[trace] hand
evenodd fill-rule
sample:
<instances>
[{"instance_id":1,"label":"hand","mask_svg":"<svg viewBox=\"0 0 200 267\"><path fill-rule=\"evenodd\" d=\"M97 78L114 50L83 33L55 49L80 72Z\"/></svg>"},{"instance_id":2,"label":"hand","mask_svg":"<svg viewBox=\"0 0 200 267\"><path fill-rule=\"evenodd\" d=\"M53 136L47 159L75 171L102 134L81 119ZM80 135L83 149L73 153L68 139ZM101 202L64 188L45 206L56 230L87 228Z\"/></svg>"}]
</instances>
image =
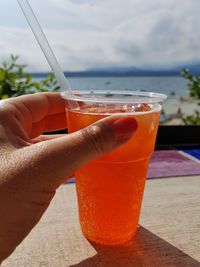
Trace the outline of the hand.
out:
<instances>
[{"instance_id":1,"label":"hand","mask_svg":"<svg viewBox=\"0 0 200 267\"><path fill-rule=\"evenodd\" d=\"M58 187L63 183L81 166L91 160L108 152L129 140L132 136L137 127L137 123L133 118L127 117L109 117L98 122L86 128L71 134L62 136L41 136L42 133L66 128L66 122L65 105L63 100L58 93L41 93L33 95L28 95L16 98L0 101L0 166L1 166L0 179L0 262L7 257L28 234L31 230L38 222L50 203Z\"/></svg>"}]
</instances>

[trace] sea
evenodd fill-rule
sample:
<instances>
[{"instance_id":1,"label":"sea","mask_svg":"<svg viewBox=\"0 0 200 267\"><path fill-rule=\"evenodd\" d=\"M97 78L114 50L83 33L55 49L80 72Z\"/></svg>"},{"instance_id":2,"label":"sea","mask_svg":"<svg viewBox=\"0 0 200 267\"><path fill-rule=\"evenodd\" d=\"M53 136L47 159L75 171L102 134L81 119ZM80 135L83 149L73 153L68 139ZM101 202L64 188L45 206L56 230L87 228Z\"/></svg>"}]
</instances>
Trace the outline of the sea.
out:
<instances>
[{"instance_id":1,"label":"sea","mask_svg":"<svg viewBox=\"0 0 200 267\"><path fill-rule=\"evenodd\" d=\"M181 97L181 96L185 97L189 95L188 88L188 81L182 77L178 76L157 76L149 77L139 76L135 77L136 76L132 77L69 77L67 78L71 86L72 90L87 90L92 91L99 90L114 91L116 90L135 91L154 92L166 94L168 97ZM44 77L38 78L38 77L34 79L38 81L44 79Z\"/></svg>"},{"instance_id":2,"label":"sea","mask_svg":"<svg viewBox=\"0 0 200 267\"><path fill-rule=\"evenodd\" d=\"M169 115L176 114L181 111L184 115L194 114L192 113L200 107L196 103L192 103L187 101L182 101L183 97L185 100L189 96L188 81L180 76L149 76L147 77L135 76L133 77L72 77L68 78L71 88L78 91L85 90L93 91L98 90L115 91L119 90L132 91L141 91L162 93L167 95L167 99L163 104L163 114ZM162 119L165 120L164 116Z\"/></svg>"},{"instance_id":3,"label":"sea","mask_svg":"<svg viewBox=\"0 0 200 267\"><path fill-rule=\"evenodd\" d=\"M115 90L139 91L137 90L143 91L147 91L163 93L171 97L178 96L176 97L184 96L188 96L188 81L181 77L176 76L170 77L162 77L157 77L81 77L77 77L69 78L70 85L73 90L104 90L108 91Z\"/></svg>"}]
</instances>

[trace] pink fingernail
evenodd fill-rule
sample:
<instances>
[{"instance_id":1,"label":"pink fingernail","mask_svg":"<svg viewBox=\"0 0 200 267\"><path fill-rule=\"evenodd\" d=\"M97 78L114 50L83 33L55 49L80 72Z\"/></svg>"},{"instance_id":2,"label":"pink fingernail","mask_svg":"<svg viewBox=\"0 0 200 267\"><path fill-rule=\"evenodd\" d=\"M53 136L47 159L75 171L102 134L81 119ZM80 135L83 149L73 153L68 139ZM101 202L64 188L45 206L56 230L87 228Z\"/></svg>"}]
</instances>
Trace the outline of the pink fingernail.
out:
<instances>
[{"instance_id":1,"label":"pink fingernail","mask_svg":"<svg viewBox=\"0 0 200 267\"><path fill-rule=\"evenodd\" d=\"M137 122L134 118L130 117L123 117L125 118L121 118L114 121L112 125L117 139L118 140L121 142L123 142L130 139L133 135L136 130L137 130L138 126Z\"/></svg>"}]
</instances>

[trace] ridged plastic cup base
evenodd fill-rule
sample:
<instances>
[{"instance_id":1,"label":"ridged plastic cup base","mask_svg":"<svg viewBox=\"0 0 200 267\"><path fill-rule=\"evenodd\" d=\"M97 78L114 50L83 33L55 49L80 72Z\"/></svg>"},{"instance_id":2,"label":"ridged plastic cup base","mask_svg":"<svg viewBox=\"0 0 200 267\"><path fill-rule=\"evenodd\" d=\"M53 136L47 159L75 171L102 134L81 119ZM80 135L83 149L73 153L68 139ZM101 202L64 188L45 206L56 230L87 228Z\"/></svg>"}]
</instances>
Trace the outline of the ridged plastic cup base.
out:
<instances>
[{"instance_id":1,"label":"ridged plastic cup base","mask_svg":"<svg viewBox=\"0 0 200 267\"><path fill-rule=\"evenodd\" d=\"M133 234L130 235L130 236L119 239L104 239L100 237L97 237L88 235L82 231L83 234L87 240L93 242L91 243L95 243L99 245L106 246L117 246L122 245L129 242L133 239L134 239L135 235L136 235L137 229L136 230Z\"/></svg>"}]
</instances>

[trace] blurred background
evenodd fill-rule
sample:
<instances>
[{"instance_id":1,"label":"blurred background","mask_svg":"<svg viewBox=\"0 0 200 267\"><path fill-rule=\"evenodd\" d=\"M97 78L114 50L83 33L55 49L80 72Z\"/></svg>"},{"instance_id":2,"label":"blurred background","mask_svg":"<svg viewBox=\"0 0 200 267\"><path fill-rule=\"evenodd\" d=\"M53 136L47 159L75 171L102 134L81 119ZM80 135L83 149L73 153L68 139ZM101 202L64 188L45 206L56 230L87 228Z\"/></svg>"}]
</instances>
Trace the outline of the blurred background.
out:
<instances>
[{"instance_id":1,"label":"blurred background","mask_svg":"<svg viewBox=\"0 0 200 267\"><path fill-rule=\"evenodd\" d=\"M103 89L108 90L131 90L152 91L168 94L168 99L164 104L160 123L166 125L200 125L200 47L199 43L200 37L200 22L199 18L200 0L185 1L179 0L100 0L29 0L56 55L63 70L69 79L72 89L80 90L84 89L93 90ZM16 0L1 1L0 8L0 99L28 93L32 93L40 91L59 91L60 89L53 75L49 75L51 71L18 5Z\"/></svg>"}]
</instances>

